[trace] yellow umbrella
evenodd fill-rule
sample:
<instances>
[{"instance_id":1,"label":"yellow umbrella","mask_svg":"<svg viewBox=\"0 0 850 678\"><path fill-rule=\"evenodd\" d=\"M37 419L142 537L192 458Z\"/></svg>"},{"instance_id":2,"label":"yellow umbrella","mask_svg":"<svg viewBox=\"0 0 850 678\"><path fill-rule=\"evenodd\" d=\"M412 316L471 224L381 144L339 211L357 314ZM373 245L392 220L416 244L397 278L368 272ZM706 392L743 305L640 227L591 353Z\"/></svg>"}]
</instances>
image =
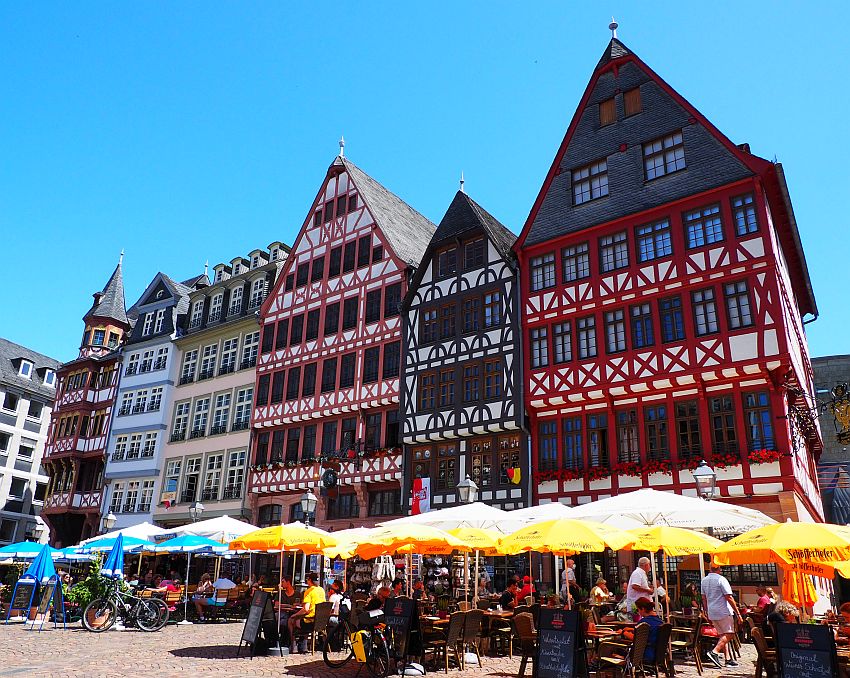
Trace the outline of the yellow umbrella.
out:
<instances>
[{"instance_id":1,"label":"yellow umbrella","mask_svg":"<svg viewBox=\"0 0 850 678\"><path fill-rule=\"evenodd\" d=\"M798 572L806 575L828 579L833 579L836 575L840 575L846 578L850 578L850 562L830 562L828 563L798 563L791 566L782 565L783 570L788 571Z\"/></svg>"},{"instance_id":2,"label":"yellow umbrella","mask_svg":"<svg viewBox=\"0 0 850 678\"><path fill-rule=\"evenodd\" d=\"M811 576L794 574L787 572L784 578L782 588L782 595L783 599L799 607L811 607L817 601L818 597Z\"/></svg>"},{"instance_id":3,"label":"yellow umbrella","mask_svg":"<svg viewBox=\"0 0 850 678\"><path fill-rule=\"evenodd\" d=\"M757 528L743 533L714 550L714 560L721 565L730 565L760 563L772 563L789 565L797 563L827 563L850 560L850 528L824 523L803 523L789 522L777 523Z\"/></svg>"},{"instance_id":4,"label":"yellow umbrella","mask_svg":"<svg viewBox=\"0 0 850 678\"><path fill-rule=\"evenodd\" d=\"M504 536L499 533L481 528L465 527L460 527L447 531L452 535L464 542L471 550L477 551L486 556L490 556L505 555L498 541Z\"/></svg>"},{"instance_id":5,"label":"yellow umbrella","mask_svg":"<svg viewBox=\"0 0 850 678\"><path fill-rule=\"evenodd\" d=\"M643 550L655 553L663 550L665 555L676 556L692 555L702 553L710 553L723 544L722 541L704 533L688 529L663 525L656 525L628 530L628 532L636 537L636 542L627 548L631 550Z\"/></svg>"},{"instance_id":6,"label":"yellow umbrella","mask_svg":"<svg viewBox=\"0 0 850 678\"><path fill-rule=\"evenodd\" d=\"M407 547L412 547L405 552L445 554L455 550L466 551L472 550L461 540L442 530L424 525L414 524L395 524L373 529L366 536L355 539L356 545L353 553L365 559L370 559L382 555L391 555Z\"/></svg>"},{"instance_id":7,"label":"yellow umbrella","mask_svg":"<svg viewBox=\"0 0 850 678\"><path fill-rule=\"evenodd\" d=\"M300 551L308 555L322 553L323 549L337 545L336 539L329 533L314 527L308 527L298 522L293 524L272 526L248 533L237 539L230 542L230 549L237 550L266 551Z\"/></svg>"},{"instance_id":8,"label":"yellow umbrella","mask_svg":"<svg viewBox=\"0 0 850 678\"><path fill-rule=\"evenodd\" d=\"M532 524L522 528L500 540L500 546L505 554L514 554L530 551L554 553L560 555L568 555L584 552L599 552L608 548L618 550L633 544L637 538L628 532L597 522L564 518Z\"/></svg>"}]
</instances>

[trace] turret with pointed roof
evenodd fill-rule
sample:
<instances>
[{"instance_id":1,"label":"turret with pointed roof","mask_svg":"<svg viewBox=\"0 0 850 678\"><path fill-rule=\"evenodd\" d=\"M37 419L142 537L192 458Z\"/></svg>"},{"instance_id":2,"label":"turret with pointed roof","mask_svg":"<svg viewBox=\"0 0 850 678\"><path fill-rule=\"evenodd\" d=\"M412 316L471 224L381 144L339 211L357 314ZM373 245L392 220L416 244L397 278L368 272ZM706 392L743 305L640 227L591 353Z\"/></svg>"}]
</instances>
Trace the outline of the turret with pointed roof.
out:
<instances>
[{"instance_id":1,"label":"turret with pointed roof","mask_svg":"<svg viewBox=\"0 0 850 678\"><path fill-rule=\"evenodd\" d=\"M93 294L94 303L84 317L86 321L95 318L106 320L113 320L119 324L126 325L129 329L130 323L126 312L122 268L122 263L119 262L102 291Z\"/></svg>"}]
</instances>

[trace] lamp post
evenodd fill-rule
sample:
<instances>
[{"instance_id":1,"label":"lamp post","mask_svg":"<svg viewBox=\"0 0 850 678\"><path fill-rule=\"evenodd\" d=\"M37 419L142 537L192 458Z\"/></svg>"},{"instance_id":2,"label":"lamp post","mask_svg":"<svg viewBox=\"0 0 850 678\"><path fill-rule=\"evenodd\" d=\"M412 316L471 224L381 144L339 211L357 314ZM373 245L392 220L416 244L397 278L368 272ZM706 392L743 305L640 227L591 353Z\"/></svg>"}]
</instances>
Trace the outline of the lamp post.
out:
<instances>
[{"instance_id":1,"label":"lamp post","mask_svg":"<svg viewBox=\"0 0 850 678\"><path fill-rule=\"evenodd\" d=\"M478 487L467 474L465 479L459 482L457 486L457 490L460 500L460 502L465 504L477 502L478 491Z\"/></svg>"},{"instance_id":2,"label":"lamp post","mask_svg":"<svg viewBox=\"0 0 850 678\"><path fill-rule=\"evenodd\" d=\"M301 496L300 504L304 515L305 525L309 526L311 517L314 513L317 507L318 499L310 489Z\"/></svg>"},{"instance_id":3,"label":"lamp post","mask_svg":"<svg viewBox=\"0 0 850 678\"><path fill-rule=\"evenodd\" d=\"M112 530L117 521L116 516L110 511L103 519L103 524L104 532L108 532Z\"/></svg>"},{"instance_id":4,"label":"lamp post","mask_svg":"<svg viewBox=\"0 0 850 678\"><path fill-rule=\"evenodd\" d=\"M700 496L705 500L711 500L716 495L716 473L703 459L692 473L697 490Z\"/></svg>"},{"instance_id":5,"label":"lamp post","mask_svg":"<svg viewBox=\"0 0 850 678\"><path fill-rule=\"evenodd\" d=\"M193 501L188 510L193 523L200 519L205 509L204 505L197 501Z\"/></svg>"}]
</instances>

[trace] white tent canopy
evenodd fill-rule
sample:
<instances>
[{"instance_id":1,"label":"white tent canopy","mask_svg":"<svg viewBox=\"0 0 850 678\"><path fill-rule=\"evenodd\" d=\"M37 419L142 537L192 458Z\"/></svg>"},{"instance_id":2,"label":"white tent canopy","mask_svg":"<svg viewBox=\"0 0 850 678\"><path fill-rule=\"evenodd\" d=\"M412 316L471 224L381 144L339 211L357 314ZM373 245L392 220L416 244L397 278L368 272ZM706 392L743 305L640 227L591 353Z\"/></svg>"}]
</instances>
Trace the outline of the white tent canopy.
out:
<instances>
[{"instance_id":1,"label":"white tent canopy","mask_svg":"<svg viewBox=\"0 0 850 678\"><path fill-rule=\"evenodd\" d=\"M712 529L717 533L740 533L757 527L775 523L773 519L760 511L717 500L708 501L698 498L646 488L621 494L574 507L570 511L570 517L597 521L623 529L657 525L664 525L694 529Z\"/></svg>"},{"instance_id":2,"label":"white tent canopy","mask_svg":"<svg viewBox=\"0 0 850 678\"><path fill-rule=\"evenodd\" d=\"M235 519L226 515L184 525L167 531L169 537L179 536L189 534L205 537L217 541L227 543L260 528L243 521Z\"/></svg>"},{"instance_id":3,"label":"white tent canopy","mask_svg":"<svg viewBox=\"0 0 850 678\"><path fill-rule=\"evenodd\" d=\"M574 509L560 502L551 502L508 512L509 517L520 522L522 526L533 523L564 518L572 518L577 516L573 513Z\"/></svg>"},{"instance_id":4,"label":"white tent canopy","mask_svg":"<svg viewBox=\"0 0 850 678\"><path fill-rule=\"evenodd\" d=\"M491 529L505 533L513 532L523 526L525 522L514 517L517 512L508 512L481 502L475 502L470 504L464 504L404 517L380 523L381 526L392 526L402 524L411 524L424 525L444 530L454 529L463 527Z\"/></svg>"},{"instance_id":5,"label":"white tent canopy","mask_svg":"<svg viewBox=\"0 0 850 678\"><path fill-rule=\"evenodd\" d=\"M85 545L86 543L104 539L115 538L120 534L126 537L131 537L149 541L153 541L156 536L167 532L168 531L149 522L143 522L136 525L119 529L100 535L95 536L81 542L80 545Z\"/></svg>"}]
</instances>

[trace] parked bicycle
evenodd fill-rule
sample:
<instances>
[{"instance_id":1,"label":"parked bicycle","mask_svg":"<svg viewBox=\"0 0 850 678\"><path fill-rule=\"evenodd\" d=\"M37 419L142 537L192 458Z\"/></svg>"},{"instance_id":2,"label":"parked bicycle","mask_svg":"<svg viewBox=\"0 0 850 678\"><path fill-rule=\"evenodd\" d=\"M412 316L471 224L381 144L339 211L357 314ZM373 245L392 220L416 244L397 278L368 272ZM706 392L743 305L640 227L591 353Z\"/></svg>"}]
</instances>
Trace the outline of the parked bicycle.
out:
<instances>
[{"instance_id":1,"label":"parked bicycle","mask_svg":"<svg viewBox=\"0 0 850 678\"><path fill-rule=\"evenodd\" d=\"M83 613L82 620L83 626L89 631L98 633L111 629L120 615L125 626L136 627L143 631L150 632L157 631L164 627L169 617L169 611L165 601L157 598L140 598L129 593L122 591L116 579L108 596L93 600L86 607Z\"/></svg>"},{"instance_id":2,"label":"parked bicycle","mask_svg":"<svg viewBox=\"0 0 850 678\"><path fill-rule=\"evenodd\" d=\"M326 665L333 669L340 668L346 664L353 658L359 663L363 663L376 678L385 678L389 675L391 657L395 655L391 628L384 623L383 610L365 611L359 614L357 626L353 625L350 620L340 617L338 625L329 630L323 650L323 659Z\"/></svg>"}]
</instances>

